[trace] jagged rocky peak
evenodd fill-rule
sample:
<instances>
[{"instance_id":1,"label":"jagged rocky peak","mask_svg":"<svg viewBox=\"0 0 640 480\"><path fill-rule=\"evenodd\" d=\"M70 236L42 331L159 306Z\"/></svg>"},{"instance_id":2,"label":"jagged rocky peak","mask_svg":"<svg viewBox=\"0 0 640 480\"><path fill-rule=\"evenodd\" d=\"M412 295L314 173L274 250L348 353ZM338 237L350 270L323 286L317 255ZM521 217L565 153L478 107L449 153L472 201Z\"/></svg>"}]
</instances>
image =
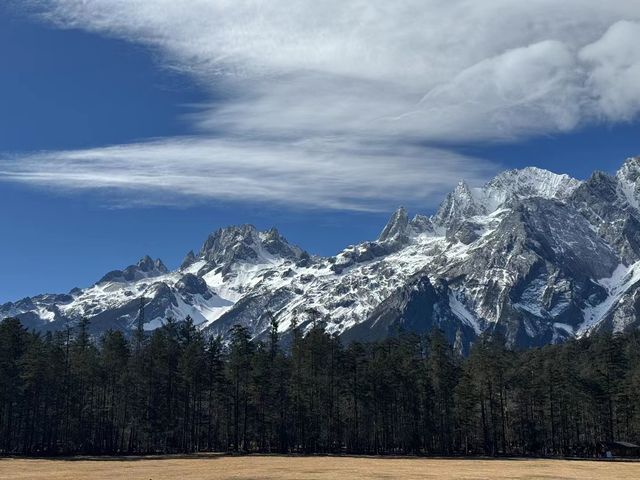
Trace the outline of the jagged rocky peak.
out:
<instances>
[{"instance_id":1,"label":"jagged rocky peak","mask_svg":"<svg viewBox=\"0 0 640 480\"><path fill-rule=\"evenodd\" d=\"M631 181L636 182L640 177L640 156L633 157L627 158L616 174L620 177L626 177Z\"/></svg>"},{"instance_id":2,"label":"jagged rocky peak","mask_svg":"<svg viewBox=\"0 0 640 480\"><path fill-rule=\"evenodd\" d=\"M514 169L506 171L498 175L482 187L471 187L464 181L459 182L455 189L447 195L433 219L436 225L445 227L476 215L487 215L522 199L538 197L566 201L582 182L564 174L557 174L534 166L521 169Z\"/></svg>"},{"instance_id":3,"label":"jagged rocky peak","mask_svg":"<svg viewBox=\"0 0 640 480\"><path fill-rule=\"evenodd\" d=\"M383 242L395 240L400 240L407 236L407 229L409 225L408 213L404 207L399 207L392 215L390 219L379 236L377 241Z\"/></svg>"},{"instance_id":4,"label":"jagged rocky peak","mask_svg":"<svg viewBox=\"0 0 640 480\"><path fill-rule=\"evenodd\" d=\"M618 171L616 175L622 194L629 205L637 210L640 210L640 156L627 159L623 165Z\"/></svg>"},{"instance_id":5,"label":"jagged rocky peak","mask_svg":"<svg viewBox=\"0 0 640 480\"><path fill-rule=\"evenodd\" d=\"M182 262L180 266L180 270L183 270L187 268L193 264L196 260L196 258L195 253L191 250L190 250L185 257Z\"/></svg>"},{"instance_id":6,"label":"jagged rocky peak","mask_svg":"<svg viewBox=\"0 0 640 480\"><path fill-rule=\"evenodd\" d=\"M406 243L411 236L432 230L433 226L430 218L423 215L416 215L410 222L407 211L404 207L399 207L392 215L377 240L379 243Z\"/></svg>"},{"instance_id":7,"label":"jagged rocky peak","mask_svg":"<svg viewBox=\"0 0 640 480\"><path fill-rule=\"evenodd\" d=\"M289 244L287 240L286 240L275 227L267 231L259 234L264 249L272 255L290 259L299 259L303 252L299 247Z\"/></svg>"},{"instance_id":8,"label":"jagged rocky peak","mask_svg":"<svg viewBox=\"0 0 640 480\"><path fill-rule=\"evenodd\" d=\"M413 230L417 232L425 232L433 230L433 224L431 218L417 213L409 223Z\"/></svg>"},{"instance_id":9,"label":"jagged rocky peak","mask_svg":"<svg viewBox=\"0 0 640 480\"><path fill-rule=\"evenodd\" d=\"M157 271L161 273L167 273L168 271L167 267L164 264L160 258L153 260L150 256L146 255L138 261L136 265L140 271L147 273Z\"/></svg>"},{"instance_id":10,"label":"jagged rocky peak","mask_svg":"<svg viewBox=\"0 0 640 480\"><path fill-rule=\"evenodd\" d=\"M223 265L228 266L234 263L254 263L266 261L273 257L284 258L294 260L300 258L303 252L300 248L289 244L278 232L275 228L265 232L260 232L252 225L243 225L226 227L218 230L209 236L202 247L200 254L205 260L216 265Z\"/></svg>"},{"instance_id":11,"label":"jagged rocky peak","mask_svg":"<svg viewBox=\"0 0 640 480\"><path fill-rule=\"evenodd\" d=\"M504 194L504 200L518 199L534 197L538 197L563 200L569 197L574 190L580 186L581 182L565 174L558 174L536 167L527 167L522 169L518 169L508 170L500 174L485 185L482 190L492 193L495 198L499 200L500 194Z\"/></svg>"},{"instance_id":12,"label":"jagged rocky peak","mask_svg":"<svg viewBox=\"0 0 640 480\"><path fill-rule=\"evenodd\" d=\"M257 231L254 226L248 225L232 226L219 229L209 236L203 245L200 254L207 261L217 264L223 264L232 263L235 261L255 261L258 257L258 246L261 242Z\"/></svg>"},{"instance_id":13,"label":"jagged rocky peak","mask_svg":"<svg viewBox=\"0 0 640 480\"><path fill-rule=\"evenodd\" d=\"M573 207L583 215L588 220L598 233L618 254L625 265L631 265L640 259L640 211L638 207L638 178L634 176L634 171L638 167L628 160L618 172L615 177L603 172L596 171L573 193L569 201Z\"/></svg>"},{"instance_id":14,"label":"jagged rocky peak","mask_svg":"<svg viewBox=\"0 0 640 480\"><path fill-rule=\"evenodd\" d=\"M162 262L146 257L126 269L113 271L103 277L104 284L72 291L70 295L42 295L0 306L0 316L16 316L29 328L58 330L84 316L91 319L97 330L130 329L138 312L141 296L149 300L145 313L150 329L164 318L192 316L212 334L226 334L236 322L248 327L255 338L266 335L265 310L274 312L285 329L307 308L318 308L332 320L327 330L349 339L361 340L391 334L401 329L425 331L438 326L462 350L483 330L502 331L513 346L531 346L560 341L603 329L615 331L640 327L640 211L635 207L640 179L640 158L629 158L615 175L597 172L584 182L536 168L506 171L480 188L461 182L447 197L436 215L409 217L404 207L394 212L378 239L351 246L331 258L311 257L286 241L276 229L260 232L250 225L229 226L209 235L201 250L187 254L182 269L166 274Z\"/></svg>"},{"instance_id":15,"label":"jagged rocky peak","mask_svg":"<svg viewBox=\"0 0 640 480\"><path fill-rule=\"evenodd\" d=\"M465 218L486 213L484 207L477 201L471 188L464 181L460 181L453 191L448 194L438 210L434 218L434 223L439 226L446 226L461 218Z\"/></svg>"},{"instance_id":16,"label":"jagged rocky peak","mask_svg":"<svg viewBox=\"0 0 640 480\"><path fill-rule=\"evenodd\" d=\"M602 171L594 171L592 175L579 186L571 195L571 200L574 204L577 202L583 202L589 206L593 206L594 202L601 202L614 203L617 198L617 179Z\"/></svg>"},{"instance_id":17,"label":"jagged rocky peak","mask_svg":"<svg viewBox=\"0 0 640 480\"><path fill-rule=\"evenodd\" d=\"M131 265L122 270L114 270L109 272L100 279L97 284L108 282L129 282L139 280L143 278L148 278L162 275L168 273L168 270L160 258L153 260L150 256L145 255L135 265Z\"/></svg>"}]
</instances>

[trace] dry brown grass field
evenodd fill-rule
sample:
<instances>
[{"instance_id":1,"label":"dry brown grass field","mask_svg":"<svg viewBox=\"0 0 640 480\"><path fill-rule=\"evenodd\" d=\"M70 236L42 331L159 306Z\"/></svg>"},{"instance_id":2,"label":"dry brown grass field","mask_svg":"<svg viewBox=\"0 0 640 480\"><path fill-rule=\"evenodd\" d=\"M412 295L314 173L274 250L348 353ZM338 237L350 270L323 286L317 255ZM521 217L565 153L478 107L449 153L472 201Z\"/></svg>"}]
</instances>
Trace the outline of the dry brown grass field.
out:
<instances>
[{"instance_id":1,"label":"dry brown grass field","mask_svg":"<svg viewBox=\"0 0 640 480\"><path fill-rule=\"evenodd\" d=\"M107 479L148 480L181 479L189 480L234 479L238 480L261 479L305 480L310 479L443 479L577 479L581 480L640 479L640 463L632 462L525 459L441 459L407 458L261 456L241 456L199 455L191 457L137 457L96 459L88 458L56 459L22 459L18 458L0 459L0 480L29 479L65 480L80 479L102 480Z\"/></svg>"}]
</instances>

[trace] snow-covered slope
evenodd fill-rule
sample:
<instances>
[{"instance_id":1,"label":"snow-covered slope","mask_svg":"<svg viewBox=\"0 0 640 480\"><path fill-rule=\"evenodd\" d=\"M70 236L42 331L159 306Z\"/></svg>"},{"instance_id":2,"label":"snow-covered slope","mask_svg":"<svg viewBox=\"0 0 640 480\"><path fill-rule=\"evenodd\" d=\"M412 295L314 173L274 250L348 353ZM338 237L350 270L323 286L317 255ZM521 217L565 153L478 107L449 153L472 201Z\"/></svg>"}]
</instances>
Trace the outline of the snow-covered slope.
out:
<instances>
[{"instance_id":1,"label":"snow-covered slope","mask_svg":"<svg viewBox=\"0 0 640 480\"><path fill-rule=\"evenodd\" d=\"M345 340L377 338L403 330L425 331L437 326L464 351L476 335L488 329L502 331L512 345L538 345L587 334L605 328L617 331L640 326L640 210L640 159L632 158L613 176L598 172L584 182L536 168L505 171L482 187L470 187L462 182L450 193L434 216L416 215L411 221L403 207L394 213L378 239L348 247L333 257L313 257L287 242L275 229L260 233L251 225L223 228L209 236L198 253L189 252L180 268L170 273L160 261L145 257L136 265L109 273L93 286L61 295L41 295L0 306L0 316L18 316L30 328L60 329L86 315L97 332L112 328L132 329L143 301L145 328L153 329L169 316L181 319L189 315L208 333L226 335L233 324L245 324L257 338L265 333L271 313L277 317L284 332L295 323L305 329L312 321L323 320L328 331L342 336Z\"/></svg>"},{"instance_id":2,"label":"snow-covered slope","mask_svg":"<svg viewBox=\"0 0 640 480\"><path fill-rule=\"evenodd\" d=\"M560 175L541 169L533 167L529 167L519 170L508 170L497 176L483 187L470 188L465 182L461 181L453 192L449 194L434 218L434 222L438 225L445 228L455 221L474 216L490 214L501 208L506 207L520 200L536 197L561 200L567 199L580 184L579 181L566 175Z\"/></svg>"}]
</instances>

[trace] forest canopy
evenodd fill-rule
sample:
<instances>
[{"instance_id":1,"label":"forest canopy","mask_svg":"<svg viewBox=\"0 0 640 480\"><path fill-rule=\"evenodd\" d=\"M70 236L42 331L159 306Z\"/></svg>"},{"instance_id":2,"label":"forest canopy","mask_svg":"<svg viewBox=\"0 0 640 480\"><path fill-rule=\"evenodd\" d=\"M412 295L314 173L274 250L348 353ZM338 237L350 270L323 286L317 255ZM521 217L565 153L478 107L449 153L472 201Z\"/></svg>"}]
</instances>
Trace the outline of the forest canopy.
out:
<instances>
[{"instance_id":1,"label":"forest canopy","mask_svg":"<svg viewBox=\"0 0 640 480\"><path fill-rule=\"evenodd\" d=\"M636 331L622 335L603 333L561 344L520 351L508 350L500 335L478 337L466 359L456 354L438 329L425 336L406 333L379 342L342 344L318 323L304 334L298 327L284 345L274 319L266 341L252 341L244 327L234 326L226 343L219 337L206 338L188 318L183 321L167 320L163 326L147 334L140 328L129 337L120 331L109 331L100 338L91 338L88 320L65 332L29 333L16 318L0 321L0 453L28 455L166 453L208 451L449 455L596 455L602 442L640 440L640 334Z\"/></svg>"}]
</instances>

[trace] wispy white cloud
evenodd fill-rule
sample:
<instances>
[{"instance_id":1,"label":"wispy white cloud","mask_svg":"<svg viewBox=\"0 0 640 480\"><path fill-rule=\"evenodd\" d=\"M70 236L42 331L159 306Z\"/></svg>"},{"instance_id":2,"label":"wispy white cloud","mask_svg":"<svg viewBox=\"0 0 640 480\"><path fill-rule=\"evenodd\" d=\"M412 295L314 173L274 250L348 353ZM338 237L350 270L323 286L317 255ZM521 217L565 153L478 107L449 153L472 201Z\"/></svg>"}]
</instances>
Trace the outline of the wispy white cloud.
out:
<instances>
[{"instance_id":1,"label":"wispy white cloud","mask_svg":"<svg viewBox=\"0 0 640 480\"><path fill-rule=\"evenodd\" d=\"M372 208L401 201L430 201L462 176L476 183L497 167L486 162L419 146L512 140L539 134L570 131L590 123L629 121L640 112L640 41L640 2L625 0L530 0L522 3L509 0L340 0L296 0L192 0L186 3L169 0L51 0L32 3L31 11L61 28L80 28L146 45L159 54L162 64L194 77L206 90L228 92L228 100L213 106L204 105L193 119L200 136L73 152L53 152L3 161L6 179L40 183L46 181L65 188L113 187L129 193L174 190L186 196L294 202L332 208Z\"/></svg>"},{"instance_id":2,"label":"wispy white cloud","mask_svg":"<svg viewBox=\"0 0 640 480\"><path fill-rule=\"evenodd\" d=\"M286 205L290 207L366 210L382 209L402 199L415 205L422 203L430 204L443 193L443 189L457 180L462 170L474 183L484 178L493 170L490 164L440 150L397 146L391 153L386 145L346 143L341 140L282 142L214 140L195 137L183 138L84 150L41 153L15 158L0 170L0 175L12 180L31 183L51 188L82 189L109 189L115 192L114 202L120 202L123 194L139 203L181 204L187 199L251 200ZM423 161L425 154L429 159L428 163Z\"/></svg>"}]
</instances>

